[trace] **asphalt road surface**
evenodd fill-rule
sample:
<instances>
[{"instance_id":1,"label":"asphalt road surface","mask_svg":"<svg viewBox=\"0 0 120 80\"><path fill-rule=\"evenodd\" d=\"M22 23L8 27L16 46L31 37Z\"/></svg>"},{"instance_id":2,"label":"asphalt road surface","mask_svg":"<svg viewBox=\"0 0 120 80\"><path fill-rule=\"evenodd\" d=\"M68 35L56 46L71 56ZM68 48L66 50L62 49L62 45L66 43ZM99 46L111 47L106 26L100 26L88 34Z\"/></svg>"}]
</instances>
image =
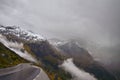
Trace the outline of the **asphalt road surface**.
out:
<instances>
[{"instance_id":1,"label":"asphalt road surface","mask_svg":"<svg viewBox=\"0 0 120 80\"><path fill-rule=\"evenodd\" d=\"M30 64L20 64L14 67L7 68L3 69L0 69L0 80L49 80L48 76L46 74L42 69L37 67Z\"/></svg>"}]
</instances>

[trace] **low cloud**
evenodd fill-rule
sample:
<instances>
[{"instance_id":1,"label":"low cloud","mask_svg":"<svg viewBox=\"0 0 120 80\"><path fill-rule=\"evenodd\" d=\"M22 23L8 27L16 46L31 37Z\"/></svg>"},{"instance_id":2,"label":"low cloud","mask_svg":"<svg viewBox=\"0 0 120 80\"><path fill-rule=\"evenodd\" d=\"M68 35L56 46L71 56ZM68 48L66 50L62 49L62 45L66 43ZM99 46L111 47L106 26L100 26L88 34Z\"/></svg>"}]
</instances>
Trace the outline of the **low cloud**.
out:
<instances>
[{"instance_id":1,"label":"low cloud","mask_svg":"<svg viewBox=\"0 0 120 80\"><path fill-rule=\"evenodd\" d=\"M21 50L24 50L23 44L22 43L12 42L11 42L6 39L7 38L1 35L0 36L0 42L2 43L8 48L20 56L29 61L33 62L37 62L37 60L25 50L23 53Z\"/></svg>"},{"instance_id":2,"label":"low cloud","mask_svg":"<svg viewBox=\"0 0 120 80\"><path fill-rule=\"evenodd\" d=\"M83 70L82 70L77 67L76 66L73 62L73 59L70 58L70 59L65 60L63 64L61 66L64 70L70 73L73 77L73 79L71 80L97 80L94 76L88 73Z\"/></svg>"}]
</instances>

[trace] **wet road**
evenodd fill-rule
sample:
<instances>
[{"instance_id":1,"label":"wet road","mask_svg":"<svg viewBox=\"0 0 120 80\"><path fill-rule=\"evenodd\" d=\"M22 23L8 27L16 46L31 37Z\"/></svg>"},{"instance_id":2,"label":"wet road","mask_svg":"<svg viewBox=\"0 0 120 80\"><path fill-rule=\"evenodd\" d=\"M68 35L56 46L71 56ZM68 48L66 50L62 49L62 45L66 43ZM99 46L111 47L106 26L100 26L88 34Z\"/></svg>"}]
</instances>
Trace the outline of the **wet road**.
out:
<instances>
[{"instance_id":1,"label":"wet road","mask_svg":"<svg viewBox=\"0 0 120 80\"><path fill-rule=\"evenodd\" d=\"M37 67L33 66L30 64L21 64L17 65L17 66L4 69L0 69L0 80L49 80L49 79L45 72L41 69Z\"/></svg>"}]
</instances>

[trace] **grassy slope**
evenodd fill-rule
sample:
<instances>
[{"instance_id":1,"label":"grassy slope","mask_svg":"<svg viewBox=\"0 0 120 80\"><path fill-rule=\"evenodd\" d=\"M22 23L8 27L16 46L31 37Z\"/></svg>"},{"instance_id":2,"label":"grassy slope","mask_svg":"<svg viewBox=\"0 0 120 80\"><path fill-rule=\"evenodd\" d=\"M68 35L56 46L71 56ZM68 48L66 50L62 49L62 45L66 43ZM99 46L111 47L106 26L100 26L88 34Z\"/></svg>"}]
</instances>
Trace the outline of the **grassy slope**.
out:
<instances>
[{"instance_id":1,"label":"grassy slope","mask_svg":"<svg viewBox=\"0 0 120 80\"><path fill-rule=\"evenodd\" d=\"M0 68L4 68L9 67L16 65L20 63L23 63L28 62L22 58L12 51L7 48L1 43L0 44Z\"/></svg>"}]
</instances>

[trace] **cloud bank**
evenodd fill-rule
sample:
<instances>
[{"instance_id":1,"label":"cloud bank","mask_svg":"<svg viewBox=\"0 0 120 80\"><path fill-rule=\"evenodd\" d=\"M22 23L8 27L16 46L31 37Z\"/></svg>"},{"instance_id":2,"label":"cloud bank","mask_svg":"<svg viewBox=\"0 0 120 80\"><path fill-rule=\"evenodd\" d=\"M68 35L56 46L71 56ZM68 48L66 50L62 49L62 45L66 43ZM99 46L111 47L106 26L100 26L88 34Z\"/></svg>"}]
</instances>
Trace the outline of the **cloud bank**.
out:
<instances>
[{"instance_id":1,"label":"cloud bank","mask_svg":"<svg viewBox=\"0 0 120 80\"><path fill-rule=\"evenodd\" d=\"M61 67L71 74L73 77L73 79L71 80L97 80L94 76L82 70L81 70L74 65L76 64L74 64L72 59L71 58L66 60L65 60L63 64L62 63Z\"/></svg>"}]
</instances>

